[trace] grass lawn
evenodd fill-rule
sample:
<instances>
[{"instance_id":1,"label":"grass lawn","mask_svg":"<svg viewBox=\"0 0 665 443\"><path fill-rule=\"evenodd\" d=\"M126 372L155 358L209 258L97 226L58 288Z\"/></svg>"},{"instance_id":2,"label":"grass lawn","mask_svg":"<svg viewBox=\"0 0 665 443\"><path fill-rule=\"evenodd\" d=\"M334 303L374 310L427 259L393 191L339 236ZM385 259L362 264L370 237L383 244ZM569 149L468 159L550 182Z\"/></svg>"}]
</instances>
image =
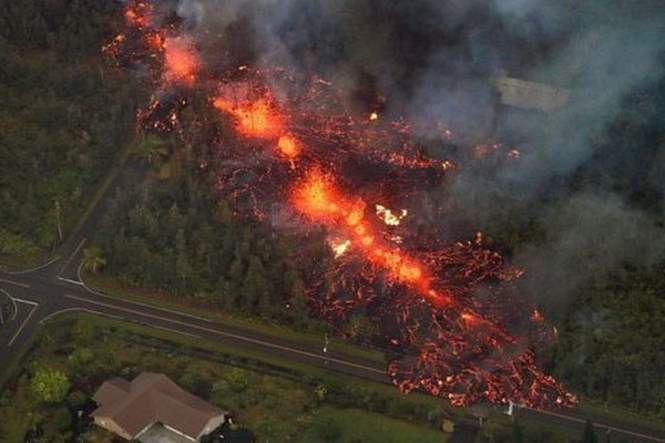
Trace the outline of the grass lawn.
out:
<instances>
[{"instance_id":1,"label":"grass lawn","mask_svg":"<svg viewBox=\"0 0 665 443\"><path fill-rule=\"evenodd\" d=\"M302 443L319 443L323 441L331 441L343 443L361 442L366 443L399 443L404 442L433 443L440 443L450 441L449 436L439 431L422 427L381 415L357 409L348 409L344 410L326 407L321 409L318 414L314 417L312 425L298 441Z\"/></svg>"},{"instance_id":2,"label":"grass lawn","mask_svg":"<svg viewBox=\"0 0 665 443\"><path fill-rule=\"evenodd\" d=\"M0 255L0 269L15 270L30 269L41 265L48 261L49 255L46 251L35 255L29 256Z\"/></svg>"}]
</instances>

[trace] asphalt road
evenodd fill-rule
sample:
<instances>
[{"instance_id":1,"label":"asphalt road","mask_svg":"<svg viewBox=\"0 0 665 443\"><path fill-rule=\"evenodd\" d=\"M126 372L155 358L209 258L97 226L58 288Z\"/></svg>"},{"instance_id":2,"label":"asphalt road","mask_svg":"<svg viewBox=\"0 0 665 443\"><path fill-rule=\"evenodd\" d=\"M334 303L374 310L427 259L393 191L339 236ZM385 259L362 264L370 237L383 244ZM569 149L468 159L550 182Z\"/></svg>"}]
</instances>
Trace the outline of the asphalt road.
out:
<instances>
[{"instance_id":1,"label":"asphalt road","mask_svg":"<svg viewBox=\"0 0 665 443\"><path fill-rule=\"evenodd\" d=\"M229 345L275 354L282 358L320 366L330 370L389 384L384 365L355 356L349 356L331 349L323 353L323 340L320 346L307 346L289 339L263 335L255 331L220 324L210 320L171 310L111 297L87 288L80 279L79 274L82 252L93 229L104 210L105 201L112 192L108 191L91 215L67 241L53 260L36 269L17 272L0 271L0 289L6 292L16 304L15 315L0 328L0 365L4 366L17 356L44 321L61 313L76 311L85 311L135 322L191 336L220 341ZM599 416L586 416L574 410L538 410L520 409L518 414L536 417L548 423L562 424L581 431L586 420L591 419L602 434L610 431L610 440L612 435L621 435L624 440L640 442L665 442L665 429L651 429L616 420L609 420ZM139 172L136 165L130 165L112 179L108 189L113 189Z\"/></svg>"}]
</instances>

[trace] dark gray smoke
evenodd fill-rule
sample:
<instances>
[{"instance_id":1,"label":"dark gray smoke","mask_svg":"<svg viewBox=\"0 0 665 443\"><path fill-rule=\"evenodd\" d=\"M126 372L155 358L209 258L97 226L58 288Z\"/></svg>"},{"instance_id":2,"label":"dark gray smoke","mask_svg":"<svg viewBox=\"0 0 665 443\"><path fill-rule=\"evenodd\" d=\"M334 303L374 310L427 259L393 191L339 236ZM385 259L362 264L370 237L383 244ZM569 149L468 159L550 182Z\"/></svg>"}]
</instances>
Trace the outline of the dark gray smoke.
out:
<instances>
[{"instance_id":1,"label":"dark gray smoke","mask_svg":"<svg viewBox=\"0 0 665 443\"><path fill-rule=\"evenodd\" d=\"M461 149L471 150L470 144L492 138L520 149L521 159L492 166L462 169L439 193L449 208L446 222L457 222L490 231L536 221L544 230L544 240L517 247L514 260L530 269L523 284L544 304L568 298L577 288L620 268L625 262L647 265L657 263L665 251L662 229L655 226L652 216L632 207L601 182L570 186L579 172L595 159L612 155L618 164L636 154L628 147L608 142L608 128L621 112L627 95L664 77L665 17L661 1L574 0L412 0L406 1L369 0L180 0L176 8L209 56L224 57L229 65L245 62L284 66L303 75L316 73L348 91L347 103L361 110L379 105L387 116L406 116L424 129L421 135L430 139L434 123L443 121L455 131ZM571 100L560 112L549 114L498 107L495 79L503 74L571 90ZM639 165L631 173L643 176L662 193L656 216L662 216L665 164L665 135L648 163Z\"/></svg>"},{"instance_id":2,"label":"dark gray smoke","mask_svg":"<svg viewBox=\"0 0 665 443\"><path fill-rule=\"evenodd\" d=\"M543 213L540 220L546 231L546 238L537 244L525 245L514 257L515 263L526 267L527 271L521 283L539 304L554 312L563 307L577 288L584 285L604 282L609 274L620 271L623 265L654 266L664 258L665 248L662 228L657 227L653 219L642 212L628 208L617 195L580 193L549 206Z\"/></svg>"}]
</instances>

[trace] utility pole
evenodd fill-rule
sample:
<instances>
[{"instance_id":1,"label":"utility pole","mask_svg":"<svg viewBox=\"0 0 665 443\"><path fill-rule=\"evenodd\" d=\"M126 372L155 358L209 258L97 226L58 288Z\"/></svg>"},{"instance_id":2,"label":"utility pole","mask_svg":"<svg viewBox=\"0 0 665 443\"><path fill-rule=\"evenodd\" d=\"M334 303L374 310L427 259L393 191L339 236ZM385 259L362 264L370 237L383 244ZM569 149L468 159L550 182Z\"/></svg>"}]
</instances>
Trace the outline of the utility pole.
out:
<instances>
[{"instance_id":1,"label":"utility pole","mask_svg":"<svg viewBox=\"0 0 665 443\"><path fill-rule=\"evenodd\" d=\"M61 218L60 214L61 210L60 205L58 200L55 200L56 220L59 239L61 243L63 239L63 235L61 225Z\"/></svg>"},{"instance_id":2,"label":"utility pole","mask_svg":"<svg viewBox=\"0 0 665 443\"><path fill-rule=\"evenodd\" d=\"M326 356L327 357L329 342L328 334L326 332L324 335L324 345L322 350L325 357ZM328 360L327 358L324 360L324 364L328 365Z\"/></svg>"}]
</instances>

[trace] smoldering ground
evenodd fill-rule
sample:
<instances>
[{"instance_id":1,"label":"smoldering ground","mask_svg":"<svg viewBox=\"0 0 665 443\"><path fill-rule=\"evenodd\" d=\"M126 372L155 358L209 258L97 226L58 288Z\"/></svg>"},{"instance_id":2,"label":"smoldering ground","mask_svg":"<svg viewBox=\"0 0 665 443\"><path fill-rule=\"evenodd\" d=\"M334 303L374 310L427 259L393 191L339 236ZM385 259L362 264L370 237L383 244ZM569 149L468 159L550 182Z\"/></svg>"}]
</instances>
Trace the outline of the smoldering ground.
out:
<instances>
[{"instance_id":1,"label":"smoldering ground","mask_svg":"<svg viewBox=\"0 0 665 443\"><path fill-rule=\"evenodd\" d=\"M522 284L529 294L545 306L562 307L581 286L630 262L635 265L654 266L662 262L665 243L662 220L665 162L665 127L656 121L647 122L654 142L649 148L629 146L612 139L610 130L627 106L626 99L640 90L655 94L664 77L665 17L658 1L611 1L423 0L394 2L374 0L317 1L313 0L182 0L173 6L196 38L209 67L247 63L282 66L305 77L315 74L334 81L346 93L345 102L360 113L379 108L386 117L405 116L416 123L415 127L431 128L433 122L444 122L455 130L461 145L492 138L519 148L521 159L490 168L474 167L459 170L437 193L448 202L443 223L458 224L492 232L537 223L543 232L537 241L518 242L513 251L513 262L528 269ZM571 90L570 102L558 113L519 112L498 105L494 80L504 74ZM653 194L650 208L634 203L630 185L618 190L616 178L606 180L603 171L613 165L625 165L625 170L614 167L613 176L634 182L636 177L648 177L641 185ZM665 112L662 93L650 111L654 116ZM419 135L430 139L432 134L424 132Z\"/></svg>"}]
</instances>

